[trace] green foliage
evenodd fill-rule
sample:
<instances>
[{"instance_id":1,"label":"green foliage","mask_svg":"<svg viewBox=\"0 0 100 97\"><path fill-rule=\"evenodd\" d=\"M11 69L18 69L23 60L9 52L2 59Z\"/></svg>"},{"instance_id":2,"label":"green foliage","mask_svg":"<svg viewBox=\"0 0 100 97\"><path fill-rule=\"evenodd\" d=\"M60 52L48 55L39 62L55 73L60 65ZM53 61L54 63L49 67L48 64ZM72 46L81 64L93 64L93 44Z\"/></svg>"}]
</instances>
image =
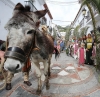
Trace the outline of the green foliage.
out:
<instances>
[{"instance_id":1,"label":"green foliage","mask_svg":"<svg viewBox=\"0 0 100 97\"><path fill-rule=\"evenodd\" d=\"M100 70L100 48L98 47L97 46L96 53L96 67L97 65L96 69Z\"/></svg>"},{"instance_id":2,"label":"green foliage","mask_svg":"<svg viewBox=\"0 0 100 97\"><path fill-rule=\"evenodd\" d=\"M92 5L98 12L100 15L100 0L83 0L82 5L83 7L83 5L87 5L87 7L88 7L91 14L92 21L94 29L94 31L96 31L96 29L95 25L96 27L95 20L91 6ZM98 42L98 35L96 35L96 32L95 32L96 42Z\"/></svg>"},{"instance_id":3,"label":"green foliage","mask_svg":"<svg viewBox=\"0 0 100 97\"><path fill-rule=\"evenodd\" d=\"M100 32L98 31L96 31L97 39L97 43L100 43Z\"/></svg>"},{"instance_id":4,"label":"green foliage","mask_svg":"<svg viewBox=\"0 0 100 97\"><path fill-rule=\"evenodd\" d=\"M82 29L81 27L80 34L81 37L85 35L86 34L89 27L83 27Z\"/></svg>"},{"instance_id":5,"label":"green foliage","mask_svg":"<svg viewBox=\"0 0 100 97\"><path fill-rule=\"evenodd\" d=\"M75 29L74 27L74 30L73 35L77 38L79 38L79 30L80 26L78 24L78 27L77 25Z\"/></svg>"},{"instance_id":6,"label":"green foliage","mask_svg":"<svg viewBox=\"0 0 100 97\"><path fill-rule=\"evenodd\" d=\"M80 6L86 5L89 9L91 16L94 29L95 33L94 31L96 42L98 43L99 42L100 43L99 39L100 41L100 33L96 32L96 27L94 26L96 26L95 22L96 24L95 20L92 9L90 5L91 5L96 8L100 15L100 0L83 0L82 5ZM99 69L100 71L100 47L98 48L97 46L97 48L96 55L97 53L96 57L97 65L97 69Z\"/></svg>"},{"instance_id":7,"label":"green foliage","mask_svg":"<svg viewBox=\"0 0 100 97\"><path fill-rule=\"evenodd\" d=\"M90 4L98 10L98 11L100 15L100 0L83 0L82 5L82 6L86 4L86 3Z\"/></svg>"},{"instance_id":8,"label":"green foliage","mask_svg":"<svg viewBox=\"0 0 100 97\"><path fill-rule=\"evenodd\" d=\"M61 32L66 32L67 28L69 28L69 26L64 27L57 25L58 30Z\"/></svg>"},{"instance_id":9,"label":"green foliage","mask_svg":"<svg viewBox=\"0 0 100 97\"><path fill-rule=\"evenodd\" d=\"M71 27L67 27L65 37L65 41L68 42L70 34L70 30L73 29Z\"/></svg>"},{"instance_id":10,"label":"green foliage","mask_svg":"<svg viewBox=\"0 0 100 97\"><path fill-rule=\"evenodd\" d=\"M92 6L96 8L100 15L100 0L87 0L88 2L92 4Z\"/></svg>"}]
</instances>

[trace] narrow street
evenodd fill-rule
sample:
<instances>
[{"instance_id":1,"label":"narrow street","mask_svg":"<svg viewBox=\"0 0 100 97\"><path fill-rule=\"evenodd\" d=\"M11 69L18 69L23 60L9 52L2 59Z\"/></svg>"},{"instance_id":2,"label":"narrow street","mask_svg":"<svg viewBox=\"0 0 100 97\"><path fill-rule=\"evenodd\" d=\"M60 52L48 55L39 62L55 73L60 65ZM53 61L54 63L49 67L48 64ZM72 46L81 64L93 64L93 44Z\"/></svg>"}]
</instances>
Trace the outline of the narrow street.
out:
<instances>
[{"instance_id":1,"label":"narrow street","mask_svg":"<svg viewBox=\"0 0 100 97\"><path fill-rule=\"evenodd\" d=\"M32 86L30 87L29 87L24 84L23 85L22 73L20 73L16 74L12 82L12 90L8 91L4 89L1 91L0 92L0 97L100 97L100 83L98 82L100 79L99 80L99 75L97 75L100 74L98 71L97 72L96 72L94 67L92 66L87 65L79 67L78 68L77 60L74 59L74 58L67 56L66 55L64 51L62 54L61 52L59 59L58 57L57 62L54 58L54 54L53 53L51 68L50 86L50 89L48 90L47 91L44 84L42 87L42 94L40 95L36 95L37 81L37 79L35 73L34 67L32 67L33 69L30 74L30 81L32 82ZM43 65L41 63L41 70L43 69ZM98 74L96 73L98 72Z\"/></svg>"}]
</instances>

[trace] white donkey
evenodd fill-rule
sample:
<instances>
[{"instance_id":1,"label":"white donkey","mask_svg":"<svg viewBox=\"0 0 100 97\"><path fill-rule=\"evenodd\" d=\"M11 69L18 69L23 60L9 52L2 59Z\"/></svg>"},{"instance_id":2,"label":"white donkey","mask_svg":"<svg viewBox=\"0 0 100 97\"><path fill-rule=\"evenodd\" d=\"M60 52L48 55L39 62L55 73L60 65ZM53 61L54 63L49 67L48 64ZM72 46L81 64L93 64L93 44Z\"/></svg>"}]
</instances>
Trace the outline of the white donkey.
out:
<instances>
[{"instance_id":1,"label":"white donkey","mask_svg":"<svg viewBox=\"0 0 100 97\"><path fill-rule=\"evenodd\" d=\"M30 57L33 64L36 70L36 72L38 79L38 84L37 93L40 94L41 92L41 80L45 80L46 77L46 86L47 90L49 88L49 84L48 75L50 75L50 64L53 51L55 49L54 46L53 40L51 36L48 36L44 34L44 33L39 30L38 29L39 19L44 16L47 12L47 10L43 10L34 12L30 11L29 7L23 7L19 2L15 7L13 16L12 17L8 22L6 26L5 27L8 31L8 41L7 39L8 45L6 53L5 51L5 56L6 60L4 64L4 67L5 69L15 73L21 71L22 68L27 60L28 57ZM46 76L43 76L40 70L40 66L39 63L42 62L43 62L44 66L44 75Z\"/></svg>"}]
</instances>

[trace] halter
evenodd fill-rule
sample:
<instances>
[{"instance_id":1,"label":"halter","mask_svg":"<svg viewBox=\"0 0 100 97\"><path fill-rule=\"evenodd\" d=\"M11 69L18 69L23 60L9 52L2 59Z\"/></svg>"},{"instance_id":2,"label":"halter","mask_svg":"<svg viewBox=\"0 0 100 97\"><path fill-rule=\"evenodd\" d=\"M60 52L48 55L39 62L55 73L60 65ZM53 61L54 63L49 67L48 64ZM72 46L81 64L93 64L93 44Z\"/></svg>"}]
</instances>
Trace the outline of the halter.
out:
<instances>
[{"instance_id":1,"label":"halter","mask_svg":"<svg viewBox=\"0 0 100 97\"><path fill-rule=\"evenodd\" d=\"M11 58L20 60L22 62L27 62L27 60L32 52L33 48L35 48L35 43L36 39L35 34L36 36L36 31L35 31L33 40L32 41L30 48L28 53L26 55L25 50L24 52L21 48L17 47L10 47L6 50L5 54L5 58ZM30 17L27 15L23 13L26 17L27 16L30 20L34 22L34 20ZM8 38L7 41L8 43Z\"/></svg>"},{"instance_id":2,"label":"halter","mask_svg":"<svg viewBox=\"0 0 100 97\"><path fill-rule=\"evenodd\" d=\"M21 48L18 47L9 47L5 53L5 58L13 58L13 59L17 59L20 60L21 62L27 62L28 57L28 59L34 47L35 48L35 41L36 39L35 39L35 34L31 44L29 51L28 53L25 53L25 51L23 51ZM36 34L36 33L35 33Z\"/></svg>"}]
</instances>

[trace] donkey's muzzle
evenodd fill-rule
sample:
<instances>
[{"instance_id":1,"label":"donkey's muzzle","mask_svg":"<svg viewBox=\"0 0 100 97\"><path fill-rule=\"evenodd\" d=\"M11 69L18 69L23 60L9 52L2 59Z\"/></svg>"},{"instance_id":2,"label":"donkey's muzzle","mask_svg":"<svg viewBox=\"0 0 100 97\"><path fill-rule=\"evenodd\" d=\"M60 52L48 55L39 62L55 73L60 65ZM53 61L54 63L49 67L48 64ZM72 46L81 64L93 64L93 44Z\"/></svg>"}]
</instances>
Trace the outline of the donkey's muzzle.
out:
<instances>
[{"instance_id":1,"label":"donkey's muzzle","mask_svg":"<svg viewBox=\"0 0 100 97\"><path fill-rule=\"evenodd\" d=\"M26 60L26 57L24 52L21 48L15 47L9 47L5 53L5 58L10 58L17 59L23 62L27 61Z\"/></svg>"}]
</instances>

